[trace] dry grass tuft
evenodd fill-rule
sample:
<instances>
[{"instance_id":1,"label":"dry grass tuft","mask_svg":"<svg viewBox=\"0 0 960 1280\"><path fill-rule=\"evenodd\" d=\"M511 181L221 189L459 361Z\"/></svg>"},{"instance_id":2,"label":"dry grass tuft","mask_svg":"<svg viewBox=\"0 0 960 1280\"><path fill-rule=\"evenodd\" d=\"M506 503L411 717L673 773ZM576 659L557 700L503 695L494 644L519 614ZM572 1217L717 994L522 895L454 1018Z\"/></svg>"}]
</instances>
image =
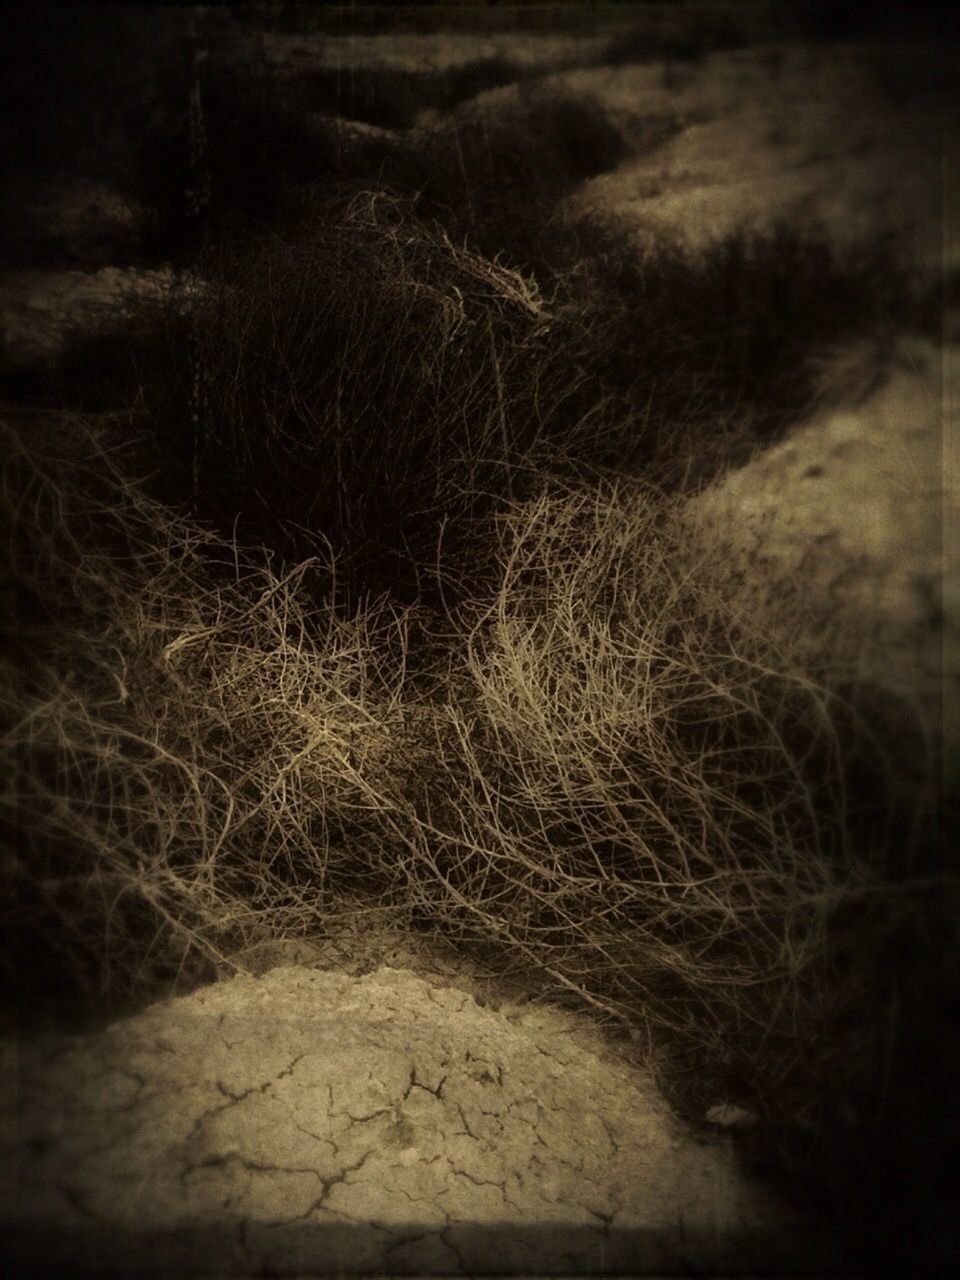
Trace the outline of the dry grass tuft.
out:
<instances>
[{"instance_id":1,"label":"dry grass tuft","mask_svg":"<svg viewBox=\"0 0 960 1280\"><path fill-rule=\"evenodd\" d=\"M30 951L29 968L102 998L152 990L181 971L189 978L231 962L229 958L264 936L298 936L303 929L332 927L345 885L364 886L362 794L350 784L351 770L382 756L398 719L405 617L388 609L345 618L310 602L310 561L279 577L268 565L171 514L126 477L127 455L98 424L54 417L7 427L10 459L4 478L15 524L12 567L20 592L19 649L3 680L4 750L11 780L4 806L19 838L12 861L20 905L6 927Z\"/></svg>"},{"instance_id":2,"label":"dry grass tuft","mask_svg":"<svg viewBox=\"0 0 960 1280\"><path fill-rule=\"evenodd\" d=\"M195 509L230 531L239 512L244 543L265 543L293 562L314 552L317 531L334 549L340 584L355 599L387 589L408 600L422 597L442 540L447 567L464 564L463 548L479 518L504 497L521 496L540 469L588 463L610 449L607 401L576 363L579 339L575 325L556 335L558 317L531 279L454 244L440 227L417 220L409 201L377 192L347 190L316 199L305 225L235 252L226 248L210 263L209 285L171 330L169 376L146 377L138 410L146 413L163 495L175 502L191 495Z\"/></svg>"},{"instance_id":3,"label":"dry grass tuft","mask_svg":"<svg viewBox=\"0 0 960 1280\"><path fill-rule=\"evenodd\" d=\"M763 1117L754 1155L778 1172L813 1181L824 1198L843 1191L853 1219L862 1203L849 1193L851 1173L866 1156L884 1171L893 1130L906 1135L896 1158L915 1168L919 1146L910 1134L933 1136L923 1090L936 1094L944 1013L937 979L951 927L940 905L947 872L939 851L935 752L904 705L851 679L852 650L831 619L807 617L802 595L748 594L725 567L721 548L700 551L675 506L640 486L625 484L617 490L564 490L515 508L501 523L500 581L463 626L447 695L408 774L367 782L369 801L385 818L380 846L392 869L401 868L416 917L463 947L495 952L551 997L589 1006L602 1022L631 1027L659 1065L664 1089L680 1109L698 1121L711 1101L740 1101ZM864 1203L877 1191L874 1180L860 1178Z\"/></svg>"},{"instance_id":4,"label":"dry grass tuft","mask_svg":"<svg viewBox=\"0 0 960 1280\"><path fill-rule=\"evenodd\" d=\"M855 940L861 927L886 927L903 909L911 859L902 844L902 766L857 700L839 626L812 641L802 600L745 594L716 555L696 551L677 507L643 488L628 484L617 490L566 490L515 508L501 521L501 574L492 600L477 604L431 744L442 786L404 797L403 833L424 914L477 941L498 939L522 954L557 992L578 991L610 1014L720 1039L731 1026L754 1029L765 1047L790 1042L821 1018L838 993L826 979L832 954ZM886 812L859 813L864 798L850 790L852 757L871 782L885 786Z\"/></svg>"}]
</instances>

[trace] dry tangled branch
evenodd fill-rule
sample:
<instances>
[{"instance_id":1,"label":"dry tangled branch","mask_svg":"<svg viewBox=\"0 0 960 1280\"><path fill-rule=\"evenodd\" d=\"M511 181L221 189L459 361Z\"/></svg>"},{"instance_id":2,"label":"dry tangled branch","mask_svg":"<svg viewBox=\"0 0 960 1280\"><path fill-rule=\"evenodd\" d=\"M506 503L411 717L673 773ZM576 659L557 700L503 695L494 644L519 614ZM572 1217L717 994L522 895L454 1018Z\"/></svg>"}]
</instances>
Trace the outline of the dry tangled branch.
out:
<instances>
[{"instance_id":1,"label":"dry tangled branch","mask_svg":"<svg viewBox=\"0 0 960 1280\"><path fill-rule=\"evenodd\" d=\"M852 682L853 654L824 618L813 642L801 598L746 596L715 554L696 549L677 507L635 485L616 490L566 490L516 508L501 522L501 578L492 599L479 601L461 633L446 702L436 709L421 753L434 764L394 778L356 779L384 816L381 846L393 869L402 866L418 916L468 945L495 945L557 996L585 1000L605 1019L642 1025L702 1070L707 1056L719 1080L782 1104L785 1082L809 1103L821 1044L846 1017L868 1026L895 940L909 933L940 883L936 863L919 864L932 766L903 706L894 733L878 731L876 698Z\"/></svg>"},{"instance_id":2,"label":"dry tangled branch","mask_svg":"<svg viewBox=\"0 0 960 1280\"><path fill-rule=\"evenodd\" d=\"M503 514L493 544L500 565L486 592L447 618L429 683L411 659L432 625L385 602L348 614L309 581L311 561L281 573L144 496L107 424L57 416L9 425L5 493L13 527L9 548L21 598L20 645L3 675L5 810L19 840L5 866L19 893L6 921L6 964L28 943L31 964L111 994L141 990L235 964L259 942L334 933L359 911L444 936L517 968L554 996L588 1004L602 1021L639 1026L679 1079L742 1096L774 1118L814 1129L829 1106L865 1106L880 1087L897 954L911 948L921 976L937 963L944 937L929 903L942 894L943 874L927 845L935 810L933 763L902 706L889 721L853 682L839 633L811 631L801 597L745 595L714 550L691 538L677 505L639 486L551 489Z\"/></svg>"},{"instance_id":3,"label":"dry tangled branch","mask_svg":"<svg viewBox=\"0 0 960 1280\"><path fill-rule=\"evenodd\" d=\"M425 568L434 564L442 530L450 568L479 518L505 495L521 496L540 469L601 460L610 454L608 402L578 365L575 326L557 340L552 310L532 280L456 245L440 227L417 219L411 201L377 192L354 190L315 199L303 226L236 251L226 248L207 264L207 289L189 302L169 375L146 379L147 427L167 494L178 499L192 491L196 507L228 531L242 512L241 536L248 542L263 542L295 561L312 552L315 531L328 540L336 556L340 584L357 598L386 589L416 598Z\"/></svg>"},{"instance_id":4,"label":"dry tangled branch","mask_svg":"<svg viewBox=\"0 0 960 1280\"><path fill-rule=\"evenodd\" d=\"M22 915L36 912L46 947L66 955L77 976L109 992L149 984L191 955L220 963L261 936L288 936L331 925L346 885L363 885L363 796L350 785L350 771L382 754L391 723L398 720L406 618L388 609L347 619L308 602L309 561L284 575L169 513L126 478L102 428L60 417L23 423L20 437L8 429L7 499L14 519L13 566L21 593L20 654L4 679L4 752L11 782L4 802L20 836L14 857ZM71 447L55 433L74 432Z\"/></svg>"}]
</instances>

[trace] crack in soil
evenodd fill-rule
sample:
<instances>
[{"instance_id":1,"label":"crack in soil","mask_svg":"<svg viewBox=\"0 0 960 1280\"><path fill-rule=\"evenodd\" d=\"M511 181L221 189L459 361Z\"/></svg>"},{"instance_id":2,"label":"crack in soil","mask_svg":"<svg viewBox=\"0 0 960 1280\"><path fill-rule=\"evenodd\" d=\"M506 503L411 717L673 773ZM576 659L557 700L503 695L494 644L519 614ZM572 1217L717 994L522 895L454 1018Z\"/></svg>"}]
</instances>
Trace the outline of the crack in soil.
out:
<instances>
[{"instance_id":1,"label":"crack in soil","mask_svg":"<svg viewBox=\"0 0 960 1280\"><path fill-rule=\"evenodd\" d=\"M298 1172L310 1172L320 1180L322 1190L321 1195L302 1213L287 1219L274 1221L264 1224L270 1227L279 1227L305 1220L318 1210L326 1207L325 1203L334 1186L346 1182L348 1175L361 1169L376 1153L370 1149L357 1162L344 1168L336 1174L327 1177L314 1170L302 1170ZM338 1215L348 1218L352 1215L338 1209Z\"/></svg>"}]
</instances>

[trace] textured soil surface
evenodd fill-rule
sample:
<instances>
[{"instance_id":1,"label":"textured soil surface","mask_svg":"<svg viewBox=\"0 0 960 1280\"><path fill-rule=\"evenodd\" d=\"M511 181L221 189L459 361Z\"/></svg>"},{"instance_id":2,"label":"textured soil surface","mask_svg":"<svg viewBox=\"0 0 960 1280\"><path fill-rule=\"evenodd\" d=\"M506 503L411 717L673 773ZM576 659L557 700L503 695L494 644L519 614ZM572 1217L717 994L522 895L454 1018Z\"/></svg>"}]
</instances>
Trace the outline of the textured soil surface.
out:
<instances>
[{"instance_id":1,"label":"textured soil surface","mask_svg":"<svg viewBox=\"0 0 960 1280\"><path fill-rule=\"evenodd\" d=\"M956 542L960 527L960 464L958 422L957 348L904 343L890 373L859 405L822 412L792 431L788 438L704 491L691 506L713 538L722 536L747 583L773 578L801 583L804 590L830 602L862 640L864 674L917 703L933 730L960 694L960 579ZM954 717L948 714L945 728L955 733Z\"/></svg>"},{"instance_id":2,"label":"textured soil surface","mask_svg":"<svg viewBox=\"0 0 960 1280\"><path fill-rule=\"evenodd\" d=\"M780 222L822 234L840 247L883 236L904 260L932 273L956 264L956 244L945 245L943 233L943 121L935 87L929 100L918 91L926 76L923 50L905 49L900 73L914 91L908 105L899 102L889 83L891 70L877 52L851 45L824 49L773 46L715 53L694 64L630 66L573 71L562 78L567 87L596 97L633 140L633 155L615 169L585 182L569 200L570 212L612 223L645 247L676 240L695 253L739 229L769 234ZM650 124L658 119L672 124L665 139Z\"/></svg>"},{"instance_id":3,"label":"textured soil surface","mask_svg":"<svg viewBox=\"0 0 960 1280\"><path fill-rule=\"evenodd\" d=\"M797 1217L737 1171L729 1138L696 1136L672 1116L650 1077L603 1050L596 1030L581 1016L515 1003L482 1007L468 993L386 966L362 976L282 966L257 979L247 974L146 1011L91 1037L52 1036L18 1049L9 1042L4 1138L20 1150L3 1156L14 1185L6 1187L5 1226L21 1264L122 1275L273 1274L388 1271L393 1273L676 1271L782 1267L826 1261L824 1247Z\"/></svg>"}]
</instances>

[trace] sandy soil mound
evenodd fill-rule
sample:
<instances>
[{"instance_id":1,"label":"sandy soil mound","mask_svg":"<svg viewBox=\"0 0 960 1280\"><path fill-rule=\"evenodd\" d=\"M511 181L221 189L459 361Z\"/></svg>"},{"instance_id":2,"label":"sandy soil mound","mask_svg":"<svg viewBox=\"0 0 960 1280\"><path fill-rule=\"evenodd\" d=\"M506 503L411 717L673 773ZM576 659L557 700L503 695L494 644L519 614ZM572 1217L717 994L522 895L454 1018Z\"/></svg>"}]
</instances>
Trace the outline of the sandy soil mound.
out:
<instances>
[{"instance_id":1,"label":"sandy soil mound","mask_svg":"<svg viewBox=\"0 0 960 1280\"><path fill-rule=\"evenodd\" d=\"M792 431L787 439L713 485L694 500L691 510L715 539L719 530L748 583L771 577L801 580L804 589L830 601L862 636L864 672L900 693L919 699L932 726L955 701L960 688L960 562L956 546L960 522L960 453L957 350L917 342L903 345L887 380L857 407L825 411Z\"/></svg>"},{"instance_id":2,"label":"sandy soil mound","mask_svg":"<svg viewBox=\"0 0 960 1280\"><path fill-rule=\"evenodd\" d=\"M169 268L146 270L135 267L105 267L95 272L30 270L6 273L0 279L0 347L7 362L14 367L56 358L68 335L75 332L90 331L105 323L120 324L143 299L161 300L168 296L175 283L175 275Z\"/></svg>"},{"instance_id":3,"label":"sandy soil mound","mask_svg":"<svg viewBox=\"0 0 960 1280\"><path fill-rule=\"evenodd\" d=\"M895 99L868 51L842 46L833 48L761 48L715 53L697 64L600 68L554 77L556 84L597 97L637 143L643 140L642 119L672 112L678 123L671 137L653 148L635 144L635 155L615 170L590 180L569 199L573 216L613 221L647 246L666 237L696 252L740 229L767 234L779 221L827 235L840 245L887 236L896 240L906 260L936 272L944 267L942 167L943 121L939 106L917 93L906 106ZM948 246L947 265L956 263L956 245Z\"/></svg>"},{"instance_id":4,"label":"sandy soil mound","mask_svg":"<svg viewBox=\"0 0 960 1280\"><path fill-rule=\"evenodd\" d=\"M242 1273L547 1271L649 1271L792 1264L815 1249L801 1221L737 1173L726 1138L697 1139L673 1118L649 1077L600 1051L580 1016L515 1004L483 1009L464 991L432 985L409 972L383 967L362 977L281 967L258 979L246 975L161 1005L86 1038L59 1036L19 1049L7 1044L14 1072L3 1125L8 1148L19 1137L19 1167L6 1191L4 1227L23 1259L124 1274Z\"/></svg>"},{"instance_id":5,"label":"sandy soil mound","mask_svg":"<svg viewBox=\"0 0 960 1280\"><path fill-rule=\"evenodd\" d=\"M5 261L14 267L61 258L69 264L101 265L134 251L142 212L108 183L94 179L81 180L74 178L45 179L13 171L5 181L5 189L0 198L0 216L3 220L5 240L0 249Z\"/></svg>"}]
</instances>

